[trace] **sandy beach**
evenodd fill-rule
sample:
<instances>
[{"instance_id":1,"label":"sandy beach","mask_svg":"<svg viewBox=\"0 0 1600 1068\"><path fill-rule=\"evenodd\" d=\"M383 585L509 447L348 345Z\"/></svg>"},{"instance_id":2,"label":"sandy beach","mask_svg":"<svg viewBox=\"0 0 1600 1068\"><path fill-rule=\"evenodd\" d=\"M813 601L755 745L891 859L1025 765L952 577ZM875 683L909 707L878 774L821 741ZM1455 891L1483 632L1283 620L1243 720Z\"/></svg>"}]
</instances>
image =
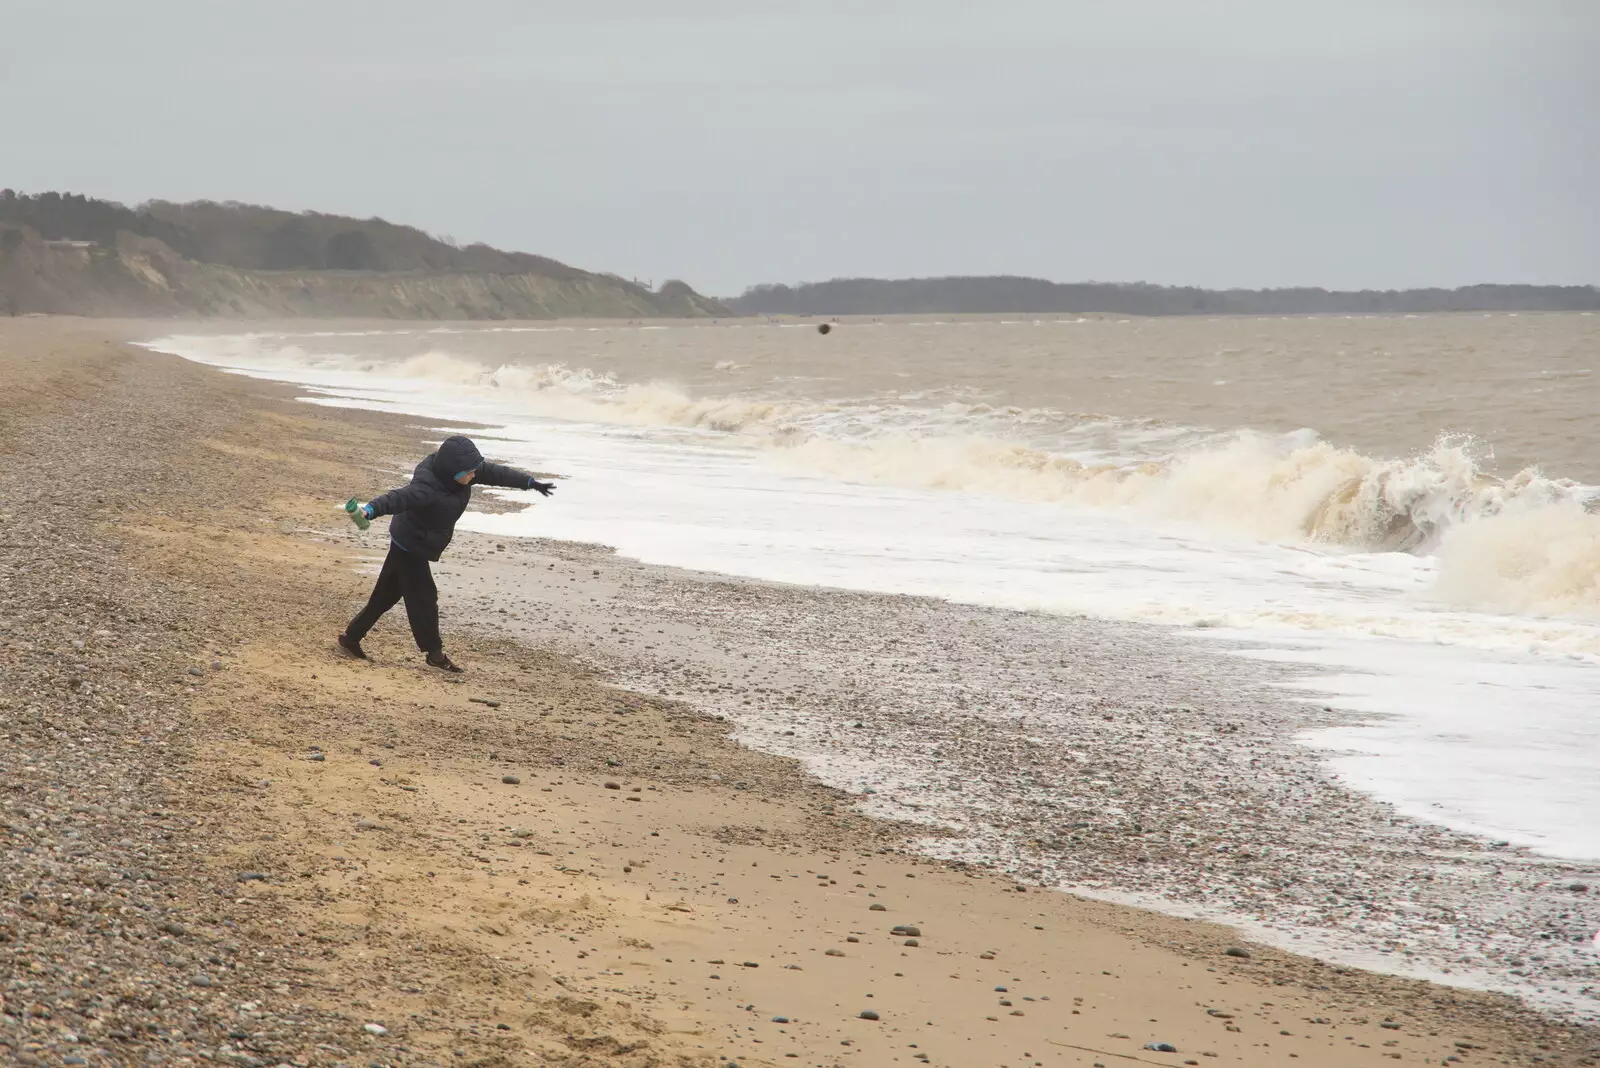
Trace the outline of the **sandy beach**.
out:
<instances>
[{"instance_id":1,"label":"sandy beach","mask_svg":"<svg viewBox=\"0 0 1600 1068\"><path fill-rule=\"evenodd\" d=\"M0 1060L18 1064L753 1066L930 1064L955 1066L1596 1064L1600 1035L1508 998L1291 955L1223 927L1039 888L1045 878L1094 885L1107 866L1147 852L1152 893L1304 894L1308 933L1340 930L1320 908L1331 887L1274 885L1252 869L1207 882L1214 843L1167 830L1166 816L1203 797L1246 854L1313 848L1291 835L1293 805L1339 805L1353 845L1382 813L1333 796L1306 760L1296 793L1264 793L1202 742L1249 728L1250 697L1186 674L1182 658L1125 663L1113 628L1078 625L1062 648L1017 628L1016 616L891 597L835 594L649 568L591 546L464 534L440 570L447 647L470 671L453 679L424 668L396 615L371 636L372 664L337 658L331 639L364 597L382 539L356 535L331 504L414 463L431 431L403 418L296 403L293 391L127 346L153 325L28 318L0 322L0 828ZM1101 818L1110 794L1088 788L1048 826L1021 826L995 781L948 782L946 794L980 798L1014 842L1072 838L1071 870L1046 869L1025 847L1001 866L974 865L947 824L949 797L838 788L875 751L923 766L977 748L994 768L1024 765L1040 788L1071 775L1114 785L1124 818L1162 833L1136 845ZM973 708L1008 656L1041 694L1076 679L1068 713L1084 716L1081 755L1034 753L1026 729L998 729ZM1365 891L1399 898L1417 852L1460 852L1463 885L1501 878L1517 892L1546 875L1530 860L1486 858L1464 838L1400 829ZM1461 929L1484 938L1494 911L1487 896Z\"/></svg>"}]
</instances>

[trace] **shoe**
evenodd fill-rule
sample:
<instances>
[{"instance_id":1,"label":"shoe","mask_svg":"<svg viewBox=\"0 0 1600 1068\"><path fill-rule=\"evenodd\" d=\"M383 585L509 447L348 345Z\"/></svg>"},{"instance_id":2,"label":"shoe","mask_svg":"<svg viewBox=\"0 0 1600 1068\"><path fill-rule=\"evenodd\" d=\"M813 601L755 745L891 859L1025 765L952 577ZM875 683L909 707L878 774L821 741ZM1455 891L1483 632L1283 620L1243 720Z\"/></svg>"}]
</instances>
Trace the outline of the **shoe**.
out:
<instances>
[{"instance_id":1,"label":"shoe","mask_svg":"<svg viewBox=\"0 0 1600 1068\"><path fill-rule=\"evenodd\" d=\"M346 634L341 633L336 639L338 646L347 654L355 659L364 660L369 659L358 640L352 639Z\"/></svg>"},{"instance_id":2,"label":"shoe","mask_svg":"<svg viewBox=\"0 0 1600 1068\"><path fill-rule=\"evenodd\" d=\"M426 660L428 665L449 673L464 673L464 669L455 663L442 651L427 653Z\"/></svg>"}]
</instances>

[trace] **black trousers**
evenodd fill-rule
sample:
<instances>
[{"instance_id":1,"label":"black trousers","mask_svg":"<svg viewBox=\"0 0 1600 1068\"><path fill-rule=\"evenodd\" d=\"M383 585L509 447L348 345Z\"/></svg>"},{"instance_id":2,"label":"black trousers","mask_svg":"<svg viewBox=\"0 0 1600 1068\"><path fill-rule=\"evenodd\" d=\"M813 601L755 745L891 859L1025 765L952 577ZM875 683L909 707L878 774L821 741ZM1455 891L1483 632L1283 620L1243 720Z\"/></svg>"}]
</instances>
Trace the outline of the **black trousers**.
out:
<instances>
[{"instance_id":1,"label":"black trousers","mask_svg":"<svg viewBox=\"0 0 1600 1068\"><path fill-rule=\"evenodd\" d=\"M369 632L383 614L403 599L412 633L419 649L425 652L442 651L442 641L439 630L437 589L426 557L403 549L392 543L367 605L346 627L346 635L358 642Z\"/></svg>"}]
</instances>

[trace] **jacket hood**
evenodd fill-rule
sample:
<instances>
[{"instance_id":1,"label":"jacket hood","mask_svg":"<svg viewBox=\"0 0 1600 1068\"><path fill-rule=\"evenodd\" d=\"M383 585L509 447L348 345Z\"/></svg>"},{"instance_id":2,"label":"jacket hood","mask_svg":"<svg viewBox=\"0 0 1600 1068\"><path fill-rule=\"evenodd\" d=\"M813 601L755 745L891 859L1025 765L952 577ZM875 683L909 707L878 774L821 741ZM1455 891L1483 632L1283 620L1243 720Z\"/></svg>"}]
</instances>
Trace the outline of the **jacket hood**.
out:
<instances>
[{"instance_id":1,"label":"jacket hood","mask_svg":"<svg viewBox=\"0 0 1600 1068\"><path fill-rule=\"evenodd\" d=\"M435 475L447 484L452 482L457 473L468 470L475 470L484 463L484 458L474 443L467 436L455 435L444 440L434 455L433 467Z\"/></svg>"}]
</instances>

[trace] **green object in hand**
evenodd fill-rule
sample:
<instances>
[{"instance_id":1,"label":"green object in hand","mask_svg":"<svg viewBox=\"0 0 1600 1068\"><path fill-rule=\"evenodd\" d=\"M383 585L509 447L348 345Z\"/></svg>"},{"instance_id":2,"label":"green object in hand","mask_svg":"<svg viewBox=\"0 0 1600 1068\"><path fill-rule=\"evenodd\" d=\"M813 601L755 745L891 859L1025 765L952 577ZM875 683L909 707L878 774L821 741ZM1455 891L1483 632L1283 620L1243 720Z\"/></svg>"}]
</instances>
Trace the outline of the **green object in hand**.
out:
<instances>
[{"instance_id":1,"label":"green object in hand","mask_svg":"<svg viewBox=\"0 0 1600 1068\"><path fill-rule=\"evenodd\" d=\"M365 531L370 527L370 520L366 515L364 509L353 496L345 503L344 508L349 514L359 529Z\"/></svg>"}]
</instances>

